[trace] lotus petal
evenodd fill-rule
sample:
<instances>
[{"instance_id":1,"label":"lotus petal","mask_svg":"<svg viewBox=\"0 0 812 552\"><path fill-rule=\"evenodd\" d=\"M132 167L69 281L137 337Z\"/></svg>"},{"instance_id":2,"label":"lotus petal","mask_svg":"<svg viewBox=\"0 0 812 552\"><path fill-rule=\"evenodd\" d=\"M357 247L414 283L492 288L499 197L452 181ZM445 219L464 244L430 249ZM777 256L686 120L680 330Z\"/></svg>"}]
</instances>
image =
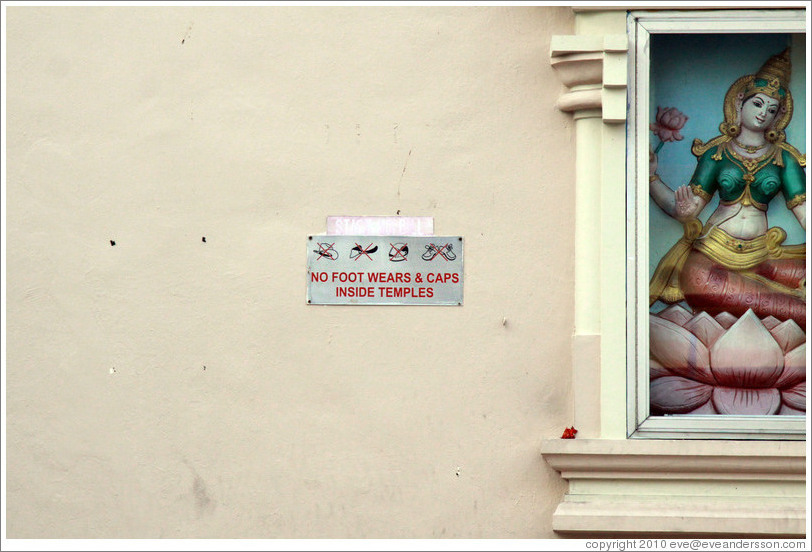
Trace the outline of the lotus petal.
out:
<instances>
[{"instance_id":1,"label":"lotus petal","mask_svg":"<svg viewBox=\"0 0 812 552\"><path fill-rule=\"evenodd\" d=\"M781 390L797 385L798 383L805 382L806 358L806 343L794 349L785 355L784 362L785 366L781 376L774 386Z\"/></svg>"},{"instance_id":2,"label":"lotus petal","mask_svg":"<svg viewBox=\"0 0 812 552\"><path fill-rule=\"evenodd\" d=\"M737 321L737 318L733 315L727 312L723 312L713 317L723 328L728 329Z\"/></svg>"},{"instance_id":3,"label":"lotus petal","mask_svg":"<svg viewBox=\"0 0 812 552\"><path fill-rule=\"evenodd\" d=\"M782 322L780 320L771 315L761 319L762 324L769 330L771 330Z\"/></svg>"},{"instance_id":4,"label":"lotus petal","mask_svg":"<svg viewBox=\"0 0 812 552\"><path fill-rule=\"evenodd\" d=\"M696 409L686 413L688 415L714 415L719 414L714 407L712 401L708 401L708 402Z\"/></svg>"},{"instance_id":5,"label":"lotus petal","mask_svg":"<svg viewBox=\"0 0 812 552\"><path fill-rule=\"evenodd\" d=\"M650 356L675 374L698 381L711 384L715 383L710 368L710 359L708 350L698 337L674 323L656 316L650 316Z\"/></svg>"},{"instance_id":6,"label":"lotus petal","mask_svg":"<svg viewBox=\"0 0 812 552\"><path fill-rule=\"evenodd\" d=\"M794 409L805 411L806 405L806 400L805 381L789 389L781 391L781 399L784 404Z\"/></svg>"},{"instance_id":7,"label":"lotus petal","mask_svg":"<svg viewBox=\"0 0 812 552\"><path fill-rule=\"evenodd\" d=\"M706 312L703 311L694 317L682 326L699 338L707 347L711 347L715 342L726 330L713 318Z\"/></svg>"},{"instance_id":8,"label":"lotus petal","mask_svg":"<svg viewBox=\"0 0 812 552\"><path fill-rule=\"evenodd\" d=\"M805 342L805 333L794 320L789 319L769 329L771 333L785 353L795 348Z\"/></svg>"},{"instance_id":9,"label":"lotus petal","mask_svg":"<svg viewBox=\"0 0 812 552\"><path fill-rule=\"evenodd\" d=\"M730 329L716 341L710 351L712 370L715 379L721 386L741 388L765 388L773 386L782 373L784 365L784 354L779 345L752 310L748 310Z\"/></svg>"},{"instance_id":10,"label":"lotus petal","mask_svg":"<svg viewBox=\"0 0 812 552\"><path fill-rule=\"evenodd\" d=\"M650 359L650 371L649 369L650 380L656 379L660 377L669 376L673 376L674 374L660 364L660 363L653 359Z\"/></svg>"},{"instance_id":11,"label":"lotus petal","mask_svg":"<svg viewBox=\"0 0 812 552\"><path fill-rule=\"evenodd\" d=\"M735 415L771 415L777 413L781 405L781 393L776 389L748 389L724 387L715 387L712 396L713 405L720 414Z\"/></svg>"},{"instance_id":12,"label":"lotus petal","mask_svg":"<svg viewBox=\"0 0 812 552\"><path fill-rule=\"evenodd\" d=\"M650 401L652 406L670 414L681 414L695 410L709 401L713 393L714 387L684 378L675 376L660 377L651 383Z\"/></svg>"},{"instance_id":13,"label":"lotus petal","mask_svg":"<svg viewBox=\"0 0 812 552\"><path fill-rule=\"evenodd\" d=\"M675 304L668 307L656 314L660 317L670 321L680 326L687 322L692 317L691 313L679 305Z\"/></svg>"},{"instance_id":14,"label":"lotus petal","mask_svg":"<svg viewBox=\"0 0 812 552\"><path fill-rule=\"evenodd\" d=\"M789 407L785 404L782 404L780 409L778 413L780 415L805 416L805 411L797 410Z\"/></svg>"}]
</instances>

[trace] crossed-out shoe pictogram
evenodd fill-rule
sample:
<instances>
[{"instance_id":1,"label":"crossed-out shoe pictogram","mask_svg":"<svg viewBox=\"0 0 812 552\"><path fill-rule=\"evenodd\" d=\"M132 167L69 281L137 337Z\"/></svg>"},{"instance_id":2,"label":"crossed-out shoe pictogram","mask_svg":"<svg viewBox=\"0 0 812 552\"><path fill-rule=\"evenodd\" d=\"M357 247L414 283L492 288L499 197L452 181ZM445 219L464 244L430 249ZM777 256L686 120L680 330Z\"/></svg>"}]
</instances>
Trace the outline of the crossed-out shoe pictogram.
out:
<instances>
[{"instance_id":1,"label":"crossed-out shoe pictogram","mask_svg":"<svg viewBox=\"0 0 812 552\"><path fill-rule=\"evenodd\" d=\"M426 261L433 261L436 257L440 256L447 261L452 261L456 259L456 255L453 251L453 248L451 244L436 245L432 243L425 246L426 251L424 253L421 258Z\"/></svg>"}]
</instances>

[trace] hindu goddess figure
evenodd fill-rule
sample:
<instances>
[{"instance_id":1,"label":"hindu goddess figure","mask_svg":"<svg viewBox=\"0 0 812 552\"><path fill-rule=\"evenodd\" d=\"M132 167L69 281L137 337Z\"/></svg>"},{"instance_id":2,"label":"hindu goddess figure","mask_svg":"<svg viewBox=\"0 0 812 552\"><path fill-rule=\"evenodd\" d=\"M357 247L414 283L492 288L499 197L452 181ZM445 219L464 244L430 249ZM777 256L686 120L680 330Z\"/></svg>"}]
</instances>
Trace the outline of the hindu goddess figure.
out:
<instances>
[{"instance_id":1,"label":"hindu goddess figure","mask_svg":"<svg viewBox=\"0 0 812 552\"><path fill-rule=\"evenodd\" d=\"M805 231L805 156L787 142L785 132L793 114L793 101L788 86L791 70L789 49L770 58L755 74L741 77L732 84L724 98L724 121L720 126L721 135L706 142L694 140L692 151L699 161L689 184L672 190L657 175L657 156L650 155L650 194L657 205L684 225L684 236L661 260L650 282L650 305L659 299L670 304L684 301L696 312L704 311L712 316L726 312L739 318L751 309L760 318L772 316L781 321L792 319L805 331L805 244L783 246L787 233L780 227L768 227L767 206L779 191ZM719 196L719 205L704 225L697 218L716 192Z\"/></svg>"}]
</instances>

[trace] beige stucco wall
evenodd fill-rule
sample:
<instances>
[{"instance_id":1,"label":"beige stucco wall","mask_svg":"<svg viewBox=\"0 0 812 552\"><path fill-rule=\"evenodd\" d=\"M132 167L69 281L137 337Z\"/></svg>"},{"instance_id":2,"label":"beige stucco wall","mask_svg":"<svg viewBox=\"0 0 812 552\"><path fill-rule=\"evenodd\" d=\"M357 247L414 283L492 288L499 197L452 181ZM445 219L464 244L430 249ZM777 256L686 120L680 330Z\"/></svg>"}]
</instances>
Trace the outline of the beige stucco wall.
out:
<instances>
[{"instance_id":1,"label":"beige stucco wall","mask_svg":"<svg viewBox=\"0 0 812 552\"><path fill-rule=\"evenodd\" d=\"M573 325L574 150L571 118L553 107L562 87L549 64L550 35L572 33L574 16L568 7L460 7L118 8L12 7L7 10L7 537L213 537L552 538L551 516L567 485L539 454L541 439L557 437L571 421L570 348ZM324 232L327 215L393 215L434 216L436 233L466 237L464 307L319 307L305 305L306 235Z\"/></svg>"}]
</instances>

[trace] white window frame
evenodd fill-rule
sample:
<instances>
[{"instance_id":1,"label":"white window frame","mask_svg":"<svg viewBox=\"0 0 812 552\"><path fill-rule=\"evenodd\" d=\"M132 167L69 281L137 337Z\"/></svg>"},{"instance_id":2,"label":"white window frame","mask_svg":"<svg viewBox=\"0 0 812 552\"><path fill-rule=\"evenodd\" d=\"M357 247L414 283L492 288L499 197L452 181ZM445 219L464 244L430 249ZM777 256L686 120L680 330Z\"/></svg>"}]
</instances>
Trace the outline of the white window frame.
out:
<instances>
[{"instance_id":1,"label":"white window frame","mask_svg":"<svg viewBox=\"0 0 812 552\"><path fill-rule=\"evenodd\" d=\"M627 137L627 431L628 438L678 439L805 440L807 417L764 416L650 416L649 384L649 313L648 302L649 292L648 187L649 122L651 118L649 111L649 40L651 34L664 33L682 34L697 33L807 33L807 13L802 9L769 9L754 11L727 10L706 12L696 11L633 11L628 14L629 66ZM809 88L809 73L807 73L807 92Z\"/></svg>"}]
</instances>

